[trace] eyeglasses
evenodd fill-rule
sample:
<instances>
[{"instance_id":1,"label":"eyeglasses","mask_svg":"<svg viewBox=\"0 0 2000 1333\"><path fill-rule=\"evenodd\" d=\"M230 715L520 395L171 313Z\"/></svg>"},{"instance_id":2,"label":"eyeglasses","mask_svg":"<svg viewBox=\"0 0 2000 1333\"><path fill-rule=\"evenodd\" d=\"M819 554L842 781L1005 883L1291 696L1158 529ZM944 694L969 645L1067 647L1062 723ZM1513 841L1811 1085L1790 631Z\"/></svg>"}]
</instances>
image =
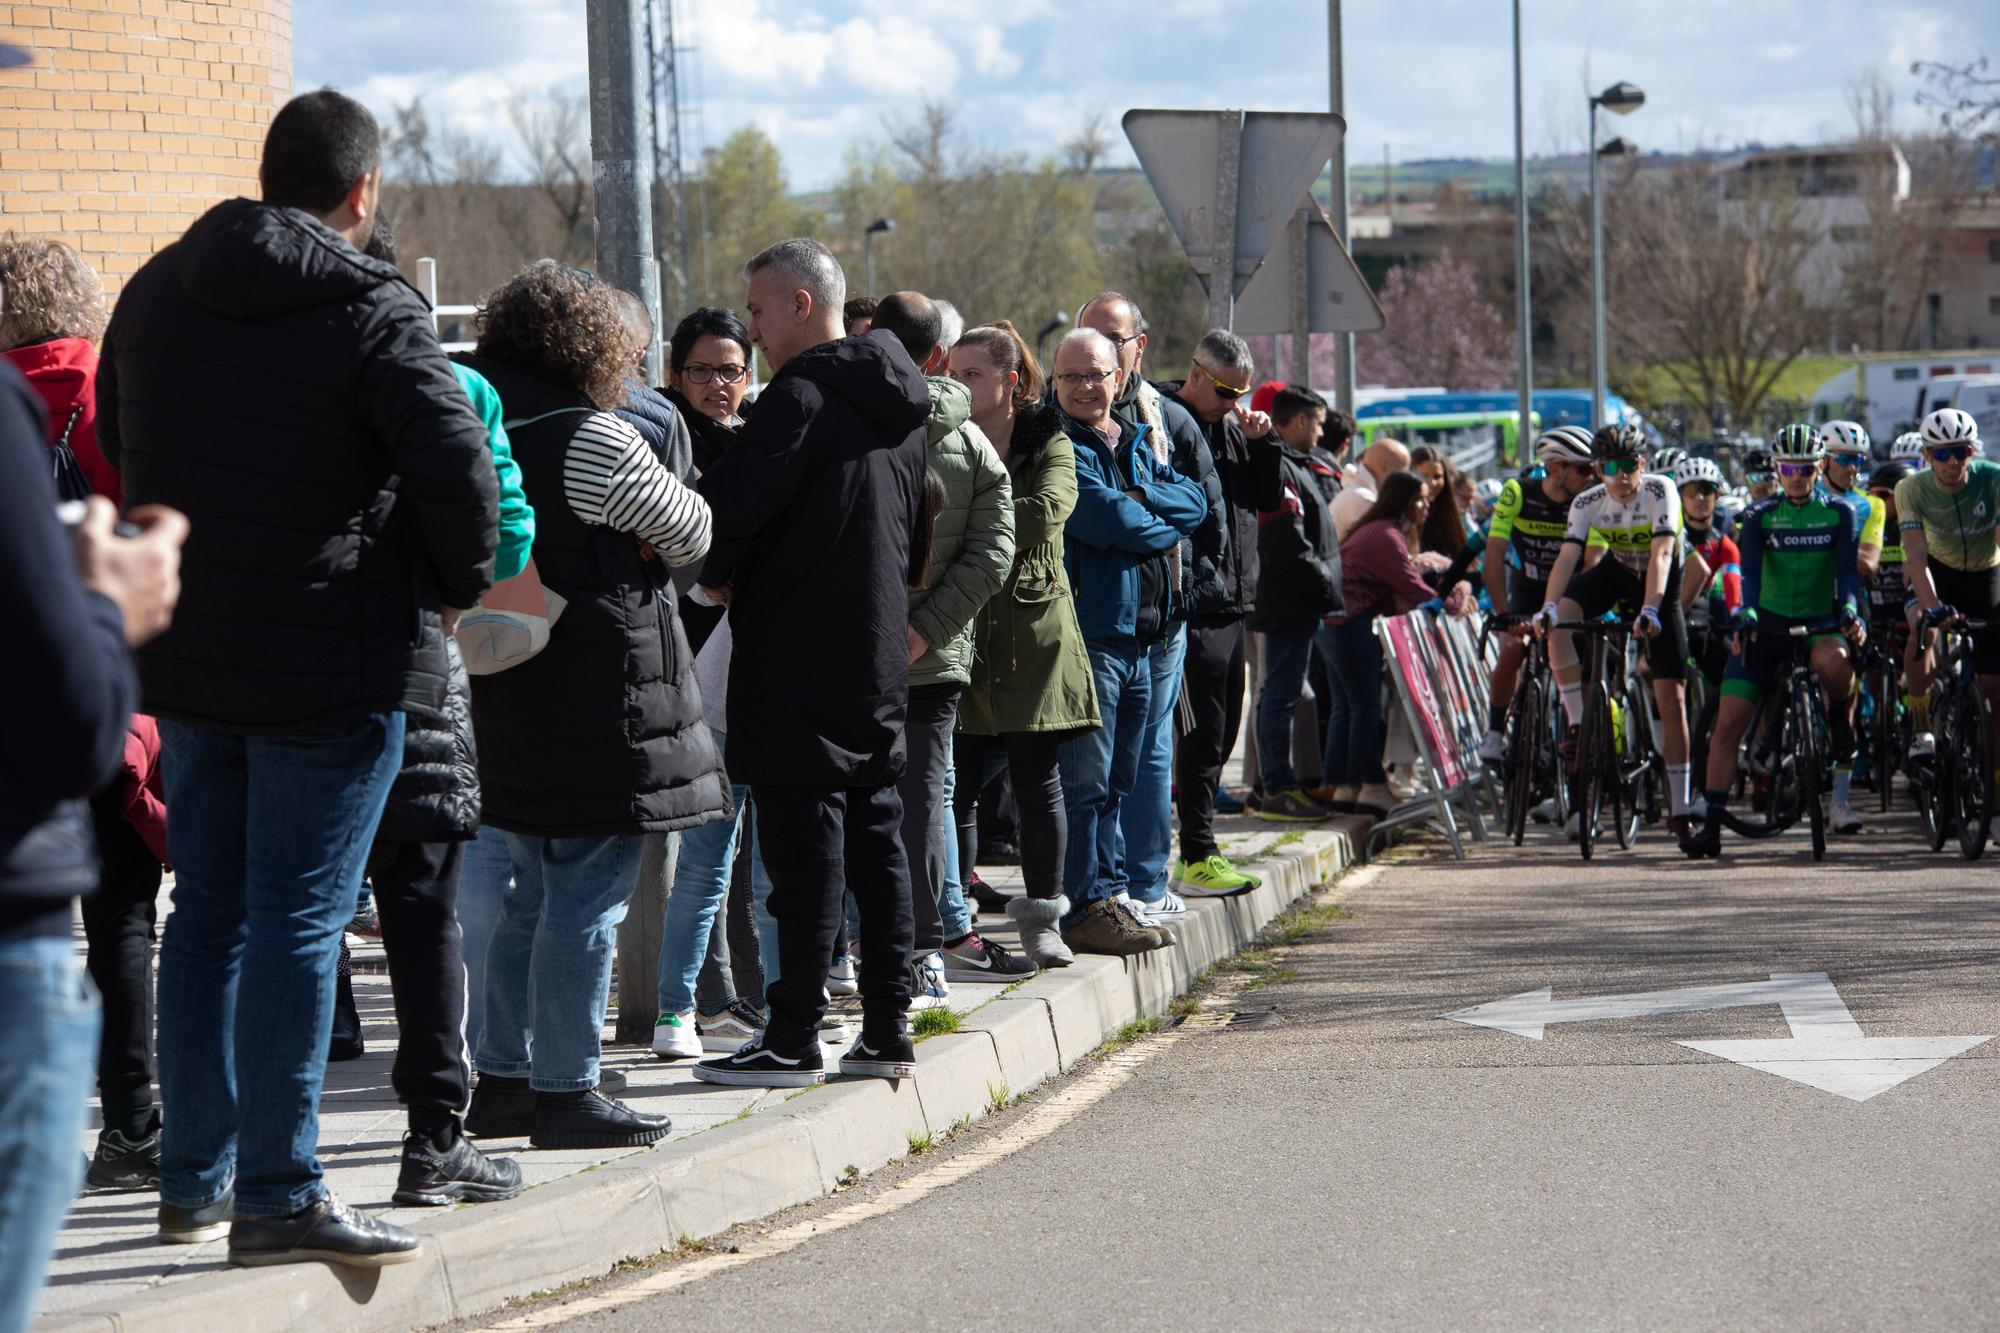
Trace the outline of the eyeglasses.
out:
<instances>
[{"instance_id":1,"label":"eyeglasses","mask_svg":"<svg viewBox=\"0 0 2000 1333\"><path fill-rule=\"evenodd\" d=\"M1094 388L1113 378L1118 373L1114 370L1094 370L1087 372L1077 372L1057 374L1054 378L1057 383L1070 387Z\"/></svg>"},{"instance_id":2,"label":"eyeglasses","mask_svg":"<svg viewBox=\"0 0 2000 1333\"><path fill-rule=\"evenodd\" d=\"M1837 463L1844 467L1855 469L1863 467L1868 461L1868 455L1864 453L1834 453L1827 456L1829 462Z\"/></svg>"},{"instance_id":3,"label":"eyeglasses","mask_svg":"<svg viewBox=\"0 0 2000 1333\"><path fill-rule=\"evenodd\" d=\"M1970 459L1973 451L1969 445L1954 445L1929 448L1926 452L1933 462L1956 462Z\"/></svg>"},{"instance_id":4,"label":"eyeglasses","mask_svg":"<svg viewBox=\"0 0 2000 1333\"><path fill-rule=\"evenodd\" d=\"M1237 387L1226 384L1198 362L1194 365L1212 382L1217 397L1226 402L1234 401L1250 391L1250 386Z\"/></svg>"},{"instance_id":5,"label":"eyeglasses","mask_svg":"<svg viewBox=\"0 0 2000 1333\"><path fill-rule=\"evenodd\" d=\"M1637 459L1608 459L1599 461L1596 465L1601 475L1608 477L1629 473L1636 475L1643 471L1643 462Z\"/></svg>"},{"instance_id":6,"label":"eyeglasses","mask_svg":"<svg viewBox=\"0 0 2000 1333\"><path fill-rule=\"evenodd\" d=\"M1794 478L1810 476L1816 473L1818 466L1815 462L1779 462L1776 466L1778 475L1783 478Z\"/></svg>"},{"instance_id":7,"label":"eyeglasses","mask_svg":"<svg viewBox=\"0 0 2000 1333\"><path fill-rule=\"evenodd\" d=\"M690 362L683 367L682 373L691 384L704 385L714 380L728 386L743 381L747 374L747 366L739 364L727 364L714 366Z\"/></svg>"},{"instance_id":8,"label":"eyeglasses","mask_svg":"<svg viewBox=\"0 0 2000 1333\"><path fill-rule=\"evenodd\" d=\"M1124 336L1106 333L1102 335L1113 345L1115 351L1122 352L1123 347L1139 340L1142 335L1138 334Z\"/></svg>"},{"instance_id":9,"label":"eyeglasses","mask_svg":"<svg viewBox=\"0 0 2000 1333\"><path fill-rule=\"evenodd\" d=\"M1768 471L1749 471L1745 473L1747 482L1754 484L1758 484L1769 481L1773 475Z\"/></svg>"}]
</instances>

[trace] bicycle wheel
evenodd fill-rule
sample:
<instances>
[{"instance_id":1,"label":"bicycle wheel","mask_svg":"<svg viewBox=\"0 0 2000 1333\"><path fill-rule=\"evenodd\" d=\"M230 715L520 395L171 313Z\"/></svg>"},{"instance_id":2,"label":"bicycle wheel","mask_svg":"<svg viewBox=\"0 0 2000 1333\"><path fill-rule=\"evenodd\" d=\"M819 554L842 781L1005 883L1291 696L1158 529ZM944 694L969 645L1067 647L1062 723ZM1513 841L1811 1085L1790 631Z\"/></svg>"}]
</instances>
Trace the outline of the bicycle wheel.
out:
<instances>
[{"instance_id":1,"label":"bicycle wheel","mask_svg":"<svg viewBox=\"0 0 2000 1333\"><path fill-rule=\"evenodd\" d=\"M1814 862L1823 861L1825 855L1827 816L1822 800L1823 764L1824 754L1821 744L1822 723L1815 702L1813 687L1802 682L1795 684L1790 707L1790 726L1795 769L1799 778L1799 797L1809 827Z\"/></svg>"},{"instance_id":2,"label":"bicycle wheel","mask_svg":"<svg viewBox=\"0 0 2000 1333\"><path fill-rule=\"evenodd\" d=\"M1896 666L1893 660L1885 658L1870 675L1869 686L1874 698L1874 711L1870 735L1872 767L1880 812L1886 812L1891 808L1893 781L1898 759L1897 748L1898 735L1897 714L1899 703Z\"/></svg>"},{"instance_id":3,"label":"bicycle wheel","mask_svg":"<svg viewBox=\"0 0 2000 1333\"><path fill-rule=\"evenodd\" d=\"M1697 795L1706 784L1710 745L1719 705L1719 693L1703 688L1700 708L1692 720L1689 735L1689 766L1690 778Z\"/></svg>"},{"instance_id":4,"label":"bicycle wheel","mask_svg":"<svg viewBox=\"0 0 2000 1333\"><path fill-rule=\"evenodd\" d=\"M1606 785L1615 781L1615 774L1602 763L1602 755L1611 744L1612 717L1608 695L1601 684L1594 684L1587 695L1576 748L1577 766L1574 814L1577 818L1579 848L1584 861L1592 860L1597 822L1606 794Z\"/></svg>"},{"instance_id":5,"label":"bicycle wheel","mask_svg":"<svg viewBox=\"0 0 2000 1333\"><path fill-rule=\"evenodd\" d=\"M1760 738L1754 743L1761 748L1762 758L1767 767L1770 784L1765 794L1764 818L1767 829L1774 834L1790 828L1800 816L1798 768L1794 759L1790 712L1785 696L1767 694L1760 699L1752 721L1752 735Z\"/></svg>"},{"instance_id":6,"label":"bicycle wheel","mask_svg":"<svg viewBox=\"0 0 2000 1333\"><path fill-rule=\"evenodd\" d=\"M1516 846L1522 845L1535 785L1536 747L1541 700L1538 682L1525 677L1515 696L1508 720L1509 730L1504 755L1507 804L1505 830Z\"/></svg>"},{"instance_id":7,"label":"bicycle wheel","mask_svg":"<svg viewBox=\"0 0 2000 1333\"><path fill-rule=\"evenodd\" d=\"M1976 682L1966 684L1959 697L1953 729L1952 757L1954 804L1958 840L1965 859L1978 860L1986 847L1993 808L1993 767L1988 747L1992 718L1991 705Z\"/></svg>"},{"instance_id":8,"label":"bicycle wheel","mask_svg":"<svg viewBox=\"0 0 2000 1333\"><path fill-rule=\"evenodd\" d=\"M1636 830L1636 784L1632 775L1634 759L1632 752L1634 743L1628 730L1625 739L1625 750L1621 754L1615 716L1608 711L1607 693L1606 727L1600 731L1600 746L1593 763L1604 776L1603 785L1610 810L1611 827L1620 850L1629 849Z\"/></svg>"},{"instance_id":9,"label":"bicycle wheel","mask_svg":"<svg viewBox=\"0 0 2000 1333\"><path fill-rule=\"evenodd\" d=\"M1911 767L1913 788L1921 783L1923 795L1919 805L1929 850L1939 852L1953 831L1953 801L1951 753L1954 697L1945 689L1934 689L1932 693L1931 714L1935 746L1932 756Z\"/></svg>"},{"instance_id":10,"label":"bicycle wheel","mask_svg":"<svg viewBox=\"0 0 2000 1333\"><path fill-rule=\"evenodd\" d=\"M1663 817L1662 800L1666 791L1664 760L1654 741L1652 718L1654 703L1651 692L1642 679L1635 675L1627 679L1627 715L1634 720L1630 728L1630 743L1626 757L1626 772L1633 774L1629 789L1632 808L1645 825L1658 824ZM1636 839L1638 825L1635 820L1633 835Z\"/></svg>"}]
</instances>

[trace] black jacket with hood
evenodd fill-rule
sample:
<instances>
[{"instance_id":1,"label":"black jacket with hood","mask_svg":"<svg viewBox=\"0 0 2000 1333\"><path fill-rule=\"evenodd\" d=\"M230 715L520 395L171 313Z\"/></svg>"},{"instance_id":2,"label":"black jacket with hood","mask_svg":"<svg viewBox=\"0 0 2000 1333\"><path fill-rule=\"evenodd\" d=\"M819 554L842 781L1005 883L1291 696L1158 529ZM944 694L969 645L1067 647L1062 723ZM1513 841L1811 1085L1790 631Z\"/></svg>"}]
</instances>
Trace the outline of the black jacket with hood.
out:
<instances>
[{"instance_id":1,"label":"black jacket with hood","mask_svg":"<svg viewBox=\"0 0 2000 1333\"><path fill-rule=\"evenodd\" d=\"M367 258L320 221L298 210L236 198L214 207L128 280L105 337L97 387L99 444L121 473L128 504L164 503L188 514L192 528L182 555L182 594L170 629L138 652L146 712L241 734L297 735L343 729L366 715L443 700L442 657L418 652L442 605L472 607L490 585L497 532L496 481L486 430L449 368L423 299L390 264Z\"/></svg>"},{"instance_id":2,"label":"black jacket with hood","mask_svg":"<svg viewBox=\"0 0 2000 1333\"><path fill-rule=\"evenodd\" d=\"M1211 426L1188 412L1201 432L1212 460L1222 504L1212 502L1210 524L1219 526L1219 550L1198 557L1188 598L1189 619L1225 622L1246 616L1254 607L1259 584L1259 514L1277 509L1283 499L1279 465L1284 446L1274 430L1256 441L1248 440L1234 411ZM1177 398L1183 381L1167 381L1156 385L1162 393Z\"/></svg>"},{"instance_id":3,"label":"black jacket with hood","mask_svg":"<svg viewBox=\"0 0 2000 1333\"><path fill-rule=\"evenodd\" d=\"M1324 616L1343 613L1343 588L1338 539L1329 507L1338 486L1338 474L1315 454L1302 454L1281 446L1278 450L1280 474L1280 503L1258 516L1259 579L1254 606L1247 618L1248 627L1259 632L1312 625Z\"/></svg>"},{"instance_id":4,"label":"black jacket with hood","mask_svg":"<svg viewBox=\"0 0 2000 1333\"><path fill-rule=\"evenodd\" d=\"M877 331L816 346L788 360L769 383L736 443L702 478L700 489L714 511L714 538L700 581L713 586L733 580L727 769L735 783L874 788L897 780L905 764L908 603L912 537L924 497L930 398L926 380L890 333Z\"/></svg>"}]
</instances>

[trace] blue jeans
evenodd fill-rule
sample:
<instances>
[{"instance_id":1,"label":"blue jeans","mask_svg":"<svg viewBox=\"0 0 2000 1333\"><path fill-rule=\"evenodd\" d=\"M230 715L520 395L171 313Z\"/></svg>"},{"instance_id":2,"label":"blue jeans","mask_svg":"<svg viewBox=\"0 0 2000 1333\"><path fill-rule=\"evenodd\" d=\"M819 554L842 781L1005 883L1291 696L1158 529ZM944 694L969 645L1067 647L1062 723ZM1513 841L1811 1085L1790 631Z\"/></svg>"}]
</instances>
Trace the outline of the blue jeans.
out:
<instances>
[{"instance_id":1,"label":"blue jeans","mask_svg":"<svg viewBox=\"0 0 2000 1333\"><path fill-rule=\"evenodd\" d=\"M513 881L513 867L506 834L495 827L481 826L475 839L466 845L461 866L459 895L456 906L461 929L463 958L468 974L465 1033L467 1054L477 1051L485 1022L484 970L501 904Z\"/></svg>"},{"instance_id":2,"label":"blue jeans","mask_svg":"<svg viewBox=\"0 0 2000 1333\"><path fill-rule=\"evenodd\" d=\"M1257 708L1257 736L1261 789L1274 796L1291 790L1298 784L1292 761L1293 722L1300 699L1318 622L1308 622L1264 631L1264 678Z\"/></svg>"},{"instance_id":3,"label":"blue jeans","mask_svg":"<svg viewBox=\"0 0 2000 1333\"><path fill-rule=\"evenodd\" d=\"M99 1017L97 996L83 972L72 941L67 936L0 941L0 1093L0 1270L0 1331L25 1330L33 1321L45 1273L59 1230L81 1183L82 1160L78 1147L86 1122L86 1108L97 1060Z\"/></svg>"},{"instance_id":4,"label":"blue jeans","mask_svg":"<svg viewBox=\"0 0 2000 1333\"><path fill-rule=\"evenodd\" d=\"M1139 764L1131 797L1122 803L1118 824L1119 854L1133 898L1145 902L1162 901L1170 883L1175 733L1175 711L1180 699L1187 635L1186 623L1180 623L1145 652L1149 674L1149 703L1143 726Z\"/></svg>"},{"instance_id":5,"label":"blue jeans","mask_svg":"<svg viewBox=\"0 0 2000 1333\"><path fill-rule=\"evenodd\" d=\"M695 985L706 959L718 915L727 899L743 812L749 798L748 786L732 785L732 800L736 813L733 819L713 821L682 832L672 888L666 907L658 966L660 1012L684 1015L695 1008ZM711 728L718 754L725 752L725 732Z\"/></svg>"},{"instance_id":6,"label":"blue jeans","mask_svg":"<svg viewBox=\"0 0 2000 1333\"><path fill-rule=\"evenodd\" d=\"M1381 758L1383 741L1382 676L1384 662L1373 615L1365 615L1336 626L1321 625L1316 639L1328 668L1331 688L1328 725L1323 761L1323 783L1329 787L1378 784L1387 781Z\"/></svg>"},{"instance_id":7,"label":"blue jeans","mask_svg":"<svg viewBox=\"0 0 2000 1333\"><path fill-rule=\"evenodd\" d=\"M342 931L355 911L362 871L403 753L404 715L375 714L342 733L297 737L243 736L161 719L170 850L177 878L160 954L157 1011L163 1131L160 1195L183 1209L208 1206L233 1187L238 1216L285 1216L314 1204L324 1192L318 1158L319 1102L334 1009L336 967Z\"/></svg>"},{"instance_id":8,"label":"blue jeans","mask_svg":"<svg viewBox=\"0 0 2000 1333\"><path fill-rule=\"evenodd\" d=\"M478 997L479 1027L471 1062L482 1074L529 1079L537 1092L587 1091L597 1085L601 1034L608 1001L617 927L637 886L644 834L557 838L504 833L509 876L488 853L469 860L461 879L460 906L469 993Z\"/></svg>"},{"instance_id":9,"label":"blue jeans","mask_svg":"<svg viewBox=\"0 0 2000 1333\"><path fill-rule=\"evenodd\" d=\"M964 890L965 876L961 860L954 805L956 786L956 764L947 763L944 773L944 783L939 818L944 830L944 853L943 876L940 888L939 907L943 939L948 942L961 938L972 930L973 919L966 902Z\"/></svg>"},{"instance_id":10,"label":"blue jeans","mask_svg":"<svg viewBox=\"0 0 2000 1333\"><path fill-rule=\"evenodd\" d=\"M1066 810L1067 836L1063 883L1072 908L1062 927L1078 925L1091 903L1114 897L1128 888L1119 829L1122 805L1136 785L1150 706L1152 672L1150 658L1130 639L1092 641L1087 644L1103 726L1062 743L1058 760Z\"/></svg>"}]
</instances>

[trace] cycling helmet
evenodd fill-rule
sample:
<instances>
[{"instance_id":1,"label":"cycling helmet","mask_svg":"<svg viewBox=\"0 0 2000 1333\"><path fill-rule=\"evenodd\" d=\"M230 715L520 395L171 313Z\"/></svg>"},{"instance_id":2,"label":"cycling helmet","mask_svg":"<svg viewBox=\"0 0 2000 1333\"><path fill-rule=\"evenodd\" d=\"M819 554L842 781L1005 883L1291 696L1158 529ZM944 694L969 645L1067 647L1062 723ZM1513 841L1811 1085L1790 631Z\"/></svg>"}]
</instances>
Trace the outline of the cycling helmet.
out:
<instances>
[{"instance_id":1,"label":"cycling helmet","mask_svg":"<svg viewBox=\"0 0 2000 1333\"><path fill-rule=\"evenodd\" d=\"M1827 452L1868 454L1872 452L1872 443L1866 428L1851 420L1835 420L1827 423L1820 428L1820 436Z\"/></svg>"},{"instance_id":2,"label":"cycling helmet","mask_svg":"<svg viewBox=\"0 0 2000 1333\"><path fill-rule=\"evenodd\" d=\"M1909 431L1898 435L1892 446L1890 456L1892 460L1920 462L1924 445L1923 436L1918 431Z\"/></svg>"},{"instance_id":3,"label":"cycling helmet","mask_svg":"<svg viewBox=\"0 0 2000 1333\"><path fill-rule=\"evenodd\" d=\"M1760 446L1751 448L1744 453L1742 460L1743 468L1746 475L1755 474L1770 474L1775 470L1771 451Z\"/></svg>"},{"instance_id":4,"label":"cycling helmet","mask_svg":"<svg viewBox=\"0 0 2000 1333\"><path fill-rule=\"evenodd\" d=\"M1650 470L1676 474L1679 466L1689 455L1686 449L1674 446L1669 446L1659 450L1650 461Z\"/></svg>"},{"instance_id":5,"label":"cycling helmet","mask_svg":"<svg viewBox=\"0 0 2000 1333\"><path fill-rule=\"evenodd\" d=\"M1964 444L1973 446L1976 452L1979 442L1977 423L1967 412L1953 408L1943 408L1930 413L1924 420L1921 427L1921 436L1926 448Z\"/></svg>"},{"instance_id":6,"label":"cycling helmet","mask_svg":"<svg viewBox=\"0 0 2000 1333\"><path fill-rule=\"evenodd\" d=\"M1544 464L1556 462L1580 464L1587 464L1593 461L1591 433L1579 426L1568 425L1556 427L1543 433L1536 442L1536 458Z\"/></svg>"},{"instance_id":7,"label":"cycling helmet","mask_svg":"<svg viewBox=\"0 0 2000 1333\"><path fill-rule=\"evenodd\" d=\"M1591 449L1596 459L1603 461L1626 460L1636 459L1647 452L1646 436L1637 426L1626 424L1602 428L1593 436Z\"/></svg>"},{"instance_id":8,"label":"cycling helmet","mask_svg":"<svg viewBox=\"0 0 2000 1333\"><path fill-rule=\"evenodd\" d=\"M1676 484L1679 488L1698 483L1710 485L1719 492L1725 488L1721 470L1715 462L1706 458L1689 456L1682 459L1673 472Z\"/></svg>"},{"instance_id":9,"label":"cycling helmet","mask_svg":"<svg viewBox=\"0 0 2000 1333\"><path fill-rule=\"evenodd\" d=\"M1490 508L1497 503L1505 484L1500 478L1487 478L1478 483L1475 490L1475 497L1478 504L1485 508Z\"/></svg>"},{"instance_id":10,"label":"cycling helmet","mask_svg":"<svg viewBox=\"0 0 2000 1333\"><path fill-rule=\"evenodd\" d=\"M1876 467L1870 475L1867 485L1870 490L1893 490L1899 482L1915 474L1917 470L1910 462L1902 460L1892 460Z\"/></svg>"},{"instance_id":11,"label":"cycling helmet","mask_svg":"<svg viewBox=\"0 0 2000 1333\"><path fill-rule=\"evenodd\" d=\"M1718 497L1716 512L1718 519L1732 521L1746 509L1749 502L1747 496L1737 491L1729 491Z\"/></svg>"},{"instance_id":12,"label":"cycling helmet","mask_svg":"<svg viewBox=\"0 0 2000 1333\"><path fill-rule=\"evenodd\" d=\"M1803 423L1793 423L1779 429L1773 436L1771 442L1771 451L1775 459L1792 460L1812 460L1820 458L1825 453L1825 445L1819 432L1810 425Z\"/></svg>"}]
</instances>

